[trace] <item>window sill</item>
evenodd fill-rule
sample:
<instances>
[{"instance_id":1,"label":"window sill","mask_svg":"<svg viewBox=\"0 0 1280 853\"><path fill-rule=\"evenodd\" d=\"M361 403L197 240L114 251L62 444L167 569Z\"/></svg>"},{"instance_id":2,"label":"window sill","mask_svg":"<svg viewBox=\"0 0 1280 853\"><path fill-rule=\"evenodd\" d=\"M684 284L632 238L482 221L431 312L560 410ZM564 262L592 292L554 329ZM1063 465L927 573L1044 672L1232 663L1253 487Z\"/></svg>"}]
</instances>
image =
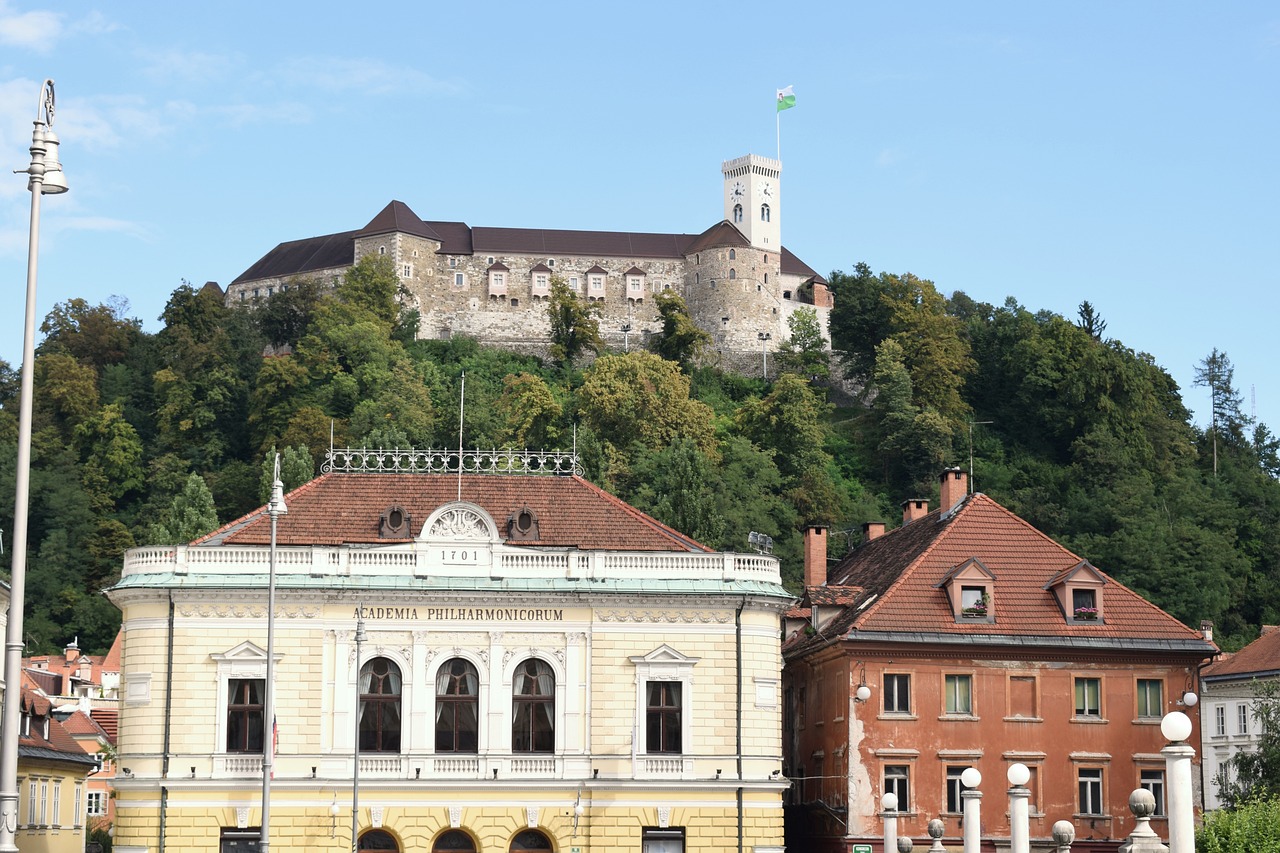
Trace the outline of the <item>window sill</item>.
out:
<instances>
[{"instance_id":1,"label":"window sill","mask_svg":"<svg viewBox=\"0 0 1280 853\"><path fill-rule=\"evenodd\" d=\"M1099 716L1073 716L1070 720L1071 723L1090 725L1097 725L1106 724L1110 721Z\"/></svg>"},{"instance_id":2,"label":"window sill","mask_svg":"<svg viewBox=\"0 0 1280 853\"><path fill-rule=\"evenodd\" d=\"M1044 719L1038 716L1034 717L1020 716L1007 716L1003 718L1003 722L1022 723L1043 723Z\"/></svg>"},{"instance_id":3,"label":"window sill","mask_svg":"<svg viewBox=\"0 0 1280 853\"><path fill-rule=\"evenodd\" d=\"M1160 717L1137 717L1132 720L1132 725L1155 726L1159 726L1162 721Z\"/></svg>"},{"instance_id":4,"label":"window sill","mask_svg":"<svg viewBox=\"0 0 1280 853\"><path fill-rule=\"evenodd\" d=\"M979 716L969 713L945 713L937 718L940 721L948 721L961 722L976 721L981 720Z\"/></svg>"},{"instance_id":5,"label":"window sill","mask_svg":"<svg viewBox=\"0 0 1280 853\"><path fill-rule=\"evenodd\" d=\"M880 720L897 721L914 721L918 719L918 716L914 714L901 712L883 712L876 717Z\"/></svg>"},{"instance_id":6,"label":"window sill","mask_svg":"<svg viewBox=\"0 0 1280 853\"><path fill-rule=\"evenodd\" d=\"M1113 819L1113 816L1106 814L1074 813L1073 818L1078 821L1085 820L1102 820L1109 821Z\"/></svg>"}]
</instances>

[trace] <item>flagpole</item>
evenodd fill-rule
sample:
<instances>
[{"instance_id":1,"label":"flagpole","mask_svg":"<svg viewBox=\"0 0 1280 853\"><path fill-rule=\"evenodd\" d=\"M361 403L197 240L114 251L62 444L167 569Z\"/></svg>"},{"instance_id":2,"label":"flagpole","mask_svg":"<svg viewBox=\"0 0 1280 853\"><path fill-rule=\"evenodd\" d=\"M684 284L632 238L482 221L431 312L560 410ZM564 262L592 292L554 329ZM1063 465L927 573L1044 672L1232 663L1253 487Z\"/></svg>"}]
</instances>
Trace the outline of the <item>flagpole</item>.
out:
<instances>
[{"instance_id":1,"label":"flagpole","mask_svg":"<svg viewBox=\"0 0 1280 853\"><path fill-rule=\"evenodd\" d=\"M776 127L777 141L777 160L781 162L780 145L780 110L776 110L776 121L777 129Z\"/></svg>"}]
</instances>

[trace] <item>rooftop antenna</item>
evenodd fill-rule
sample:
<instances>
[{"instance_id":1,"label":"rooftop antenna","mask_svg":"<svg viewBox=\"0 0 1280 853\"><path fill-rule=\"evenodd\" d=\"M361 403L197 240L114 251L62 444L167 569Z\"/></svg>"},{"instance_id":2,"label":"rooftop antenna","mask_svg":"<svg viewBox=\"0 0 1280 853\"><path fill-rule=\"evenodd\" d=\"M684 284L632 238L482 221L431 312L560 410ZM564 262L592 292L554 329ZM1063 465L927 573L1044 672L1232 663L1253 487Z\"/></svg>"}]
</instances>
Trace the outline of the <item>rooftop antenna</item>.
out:
<instances>
[{"instance_id":1,"label":"rooftop antenna","mask_svg":"<svg viewBox=\"0 0 1280 853\"><path fill-rule=\"evenodd\" d=\"M457 492L457 500L461 502L463 457L463 429L465 402L465 371L462 371L461 377L460 396L459 431L459 454L457 463L458 467Z\"/></svg>"},{"instance_id":2,"label":"rooftop antenna","mask_svg":"<svg viewBox=\"0 0 1280 853\"><path fill-rule=\"evenodd\" d=\"M1256 412L1256 385L1251 384L1251 421L1256 422L1257 417Z\"/></svg>"},{"instance_id":3,"label":"rooftop antenna","mask_svg":"<svg viewBox=\"0 0 1280 853\"><path fill-rule=\"evenodd\" d=\"M334 419L331 418L329 442L329 455L331 461L333 459L334 441Z\"/></svg>"},{"instance_id":4,"label":"rooftop antenna","mask_svg":"<svg viewBox=\"0 0 1280 853\"><path fill-rule=\"evenodd\" d=\"M969 464L968 491L971 496L973 494L974 472L973 439L973 427L976 425L988 425L994 423L993 421L969 421Z\"/></svg>"}]
</instances>

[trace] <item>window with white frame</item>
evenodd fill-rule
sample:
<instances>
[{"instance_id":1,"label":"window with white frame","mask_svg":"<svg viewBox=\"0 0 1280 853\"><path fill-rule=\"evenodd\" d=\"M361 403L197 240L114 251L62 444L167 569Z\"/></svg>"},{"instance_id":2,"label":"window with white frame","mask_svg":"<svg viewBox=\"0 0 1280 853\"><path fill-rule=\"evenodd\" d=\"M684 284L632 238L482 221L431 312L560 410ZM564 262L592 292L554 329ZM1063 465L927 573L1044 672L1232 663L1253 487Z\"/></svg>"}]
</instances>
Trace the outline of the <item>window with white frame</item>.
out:
<instances>
[{"instance_id":1,"label":"window with white frame","mask_svg":"<svg viewBox=\"0 0 1280 853\"><path fill-rule=\"evenodd\" d=\"M75 782L74 789L73 825L76 827L83 825L85 813L82 809L84 805L84 787L82 782Z\"/></svg>"},{"instance_id":2,"label":"window with white frame","mask_svg":"<svg viewBox=\"0 0 1280 853\"><path fill-rule=\"evenodd\" d=\"M89 791L87 795L87 815L93 817L106 815L107 811L107 793L102 791Z\"/></svg>"},{"instance_id":3,"label":"window with white frame","mask_svg":"<svg viewBox=\"0 0 1280 853\"><path fill-rule=\"evenodd\" d=\"M457 257L448 257L448 269L456 269L457 265Z\"/></svg>"},{"instance_id":4,"label":"window with white frame","mask_svg":"<svg viewBox=\"0 0 1280 853\"><path fill-rule=\"evenodd\" d=\"M887 674L883 677L884 685L883 709L885 714L911 714L910 687L910 674Z\"/></svg>"},{"instance_id":5,"label":"window with white frame","mask_svg":"<svg viewBox=\"0 0 1280 853\"><path fill-rule=\"evenodd\" d=\"M407 263L401 265L401 278L413 278L413 265Z\"/></svg>"},{"instance_id":6,"label":"window with white frame","mask_svg":"<svg viewBox=\"0 0 1280 853\"><path fill-rule=\"evenodd\" d=\"M629 299L642 299L644 294L643 281L643 277L637 275L627 276L627 295Z\"/></svg>"},{"instance_id":7,"label":"window with white frame","mask_svg":"<svg viewBox=\"0 0 1280 853\"><path fill-rule=\"evenodd\" d=\"M576 276L570 276L568 279L568 286L569 290L575 293L581 293L580 279Z\"/></svg>"},{"instance_id":8,"label":"window with white frame","mask_svg":"<svg viewBox=\"0 0 1280 853\"><path fill-rule=\"evenodd\" d=\"M218 668L218 713L214 744L217 752L262 754L264 738L264 698L266 670L266 652L252 642L246 641L225 652L211 655ZM278 652L277 663L281 656Z\"/></svg>"},{"instance_id":9,"label":"window with white frame","mask_svg":"<svg viewBox=\"0 0 1280 853\"><path fill-rule=\"evenodd\" d=\"M29 781L28 791L27 814L27 825L35 825L36 811L38 785L35 779Z\"/></svg>"},{"instance_id":10,"label":"window with white frame","mask_svg":"<svg viewBox=\"0 0 1280 853\"><path fill-rule=\"evenodd\" d=\"M733 209L733 223L742 223L744 216L743 208L741 204L736 204Z\"/></svg>"},{"instance_id":11,"label":"window with white frame","mask_svg":"<svg viewBox=\"0 0 1280 853\"><path fill-rule=\"evenodd\" d=\"M1075 717L1101 717L1101 680L1097 678L1080 677L1075 679Z\"/></svg>"},{"instance_id":12,"label":"window with white frame","mask_svg":"<svg viewBox=\"0 0 1280 853\"><path fill-rule=\"evenodd\" d=\"M646 752L650 754L680 754L682 750L682 686L679 682L663 681L649 681L646 685Z\"/></svg>"},{"instance_id":13,"label":"window with white frame","mask_svg":"<svg viewBox=\"0 0 1280 853\"><path fill-rule=\"evenodd\" d=\"M972 676L965 674L951 674L945 676L944 686L945 698L945 713L951 715L972 715Z\"/></svg>"},{"instance_id":14,"label":"window with white frame","mask_svg":"<svg viewBox=\"0 0 1280 853\"><path fill-rule=\"evenodd\" d=\"M456 272L454 275L454 287L459 288L466 288L466 275L462 272Z\"/></svg>"},{"instance_id":15,"label":"window with white frame","mask_svg":"<svg viewBox=\"0 0 1280 853\"><path fill-rule=\"evenodd\" d=\"M476 753L478 749L479 725L479 677L475 666L463 658L454 658L445 662L438 671L436 678L435 749L441 753Z\"/></svg>"},{"instance_id":16,"label":"window with white frame","mask_svg":"<svg viewBox=\"0 0 1280 853\"><path fill-rule=\"evenodd\" d=\"M604 275L593 275L588 278L589 292L589 297L594 298L603 298L604 290Z\"/></svg>"},{"instance_id":17,"label":"window with white frame","mask_svg":"<svg viewBox=\"0 0 1280 853\"><path fill-rule=\"evenodd\" d=\"M665 643L646 655L629 658L636 669L636 726L645 732L644 751L649 754L682 754L685 745L689 743L691 720L689 710L694 704L692 696L694 668L699 659L686 656Z\"/></svg>"},{"instance_id":18,"label":"window with white frame","mask_svg":"<svg viewBox=\"0 0 1280 853\"><path fill-rule=\"evenodd\" d=\"M770 208L768 204L761 204L761 220L764 222L769 222L771 213Z\"/></svg>"},{"instance_id":19,"label":"window with white frame","mask_svg":"<svg viewBox=\"0 0 1280 853\"><path fill-rule=\"evenodd\" d=\"M49 784L49 780L41 780L40 784L39 821L39 825L44 826L48 826L48 804Z\"/></svg>"},{"instance_id":20,"label":"window with white frame","mask_svg":"<svg viewBox=\"0 0 1280 853\"><path fill-rule=\"evenodd\" d=\"M1246 736L1249 732L1249 708L1247 704L1241 703L1236 705L1237 725L1237 734Z\"/></svg>"},{"instance_id":21,"label":"window with white frame","mask_svg":"<svg viewBox=\"0 0 1280 853\"><path fill-rule=\"evenodd\" d=\"M1142 769L1140 773L1140 787L1151 792L1155 800L1155 807L1154 816L1161 817L1166 816L1165 791L1165 771L1161 769Z\"/></svg>"},{"instance_id":22,"label":"window with white frame","mask_svg":"<svg viewBox=\"0 0 1280 853\"><path fill-rule=\"evenodd\" d=\"M1214 707L1215 725L1215 734L1218 736L1225 736L1226 732L1225 713L1225 705L1218 705Z\"/></svg>"},{"instance_id":23,"label":"window with white frame","mask_svg":"<svg viewBox=\"0 0 1280 853\"><path fill-rule=\"evenodd\" d=\"M911 811L909 798L910 790L910 768L906 765L885 765L884 770L884 794L893 793L897 798L897 810L902 813Z\"/></svg>"},{"instance_id":24,"label":"window with white frame","mask_svg":"<svg viewBox=\"0 0 1280 853\"><path fill-rule=\"evenodd\" d=\"M401 710L402 684L400 667L386 657L378 657L370 660L361 667L359 679L359 749L365 752L399 752L401 741Z\"/></svg>"},{"instance_id":25,"label":"window with white frame","mask_svg":"<svg viewBox=\"0 0 1280 853\"><path fill-rule=\"evenodd\" d=\"M60 813L60 799L61 787L60 780L54 782L52 793L51 812L51 824L54 826L61 826Z\"/></svg>"},{"instance_id":26,"label":"window with white frame","mask_svg":"<svg viewBox=\"0 0 1280 853\"><path fill-rule=\"evenodd\" d=\"M1100 815L1105 814L1103 800L1103 768L1082 768L1077 769L1079 800L1078 805L1080 815Z\"/></svg>"},{"instance_id":27,"label":"window with white frame","mask_svg":"<svg viewBox=\"0 0 1280 853\"><path fill-rule=\"evenodd\" d=\"M550 279L549 274L540 272L534 274L532 285L532 296L549 296Z\"/></svg>"},{"instance_id":28,"label":"window with white frame","mask_svg":"<svg viewBox=\"0 0 1280 853\"><path fill-rule=\"evenodd\" d=\"M685 833L683 829L663 828L644 828L642 832L642 842L641 853L685 853Z\"/></svg>"},{"instance_id":29,"label":"window with white frame","mask_svg":"<svg viewBox=\"0 0 1280 853\"><path fill-rule=\"evenodd\" d=\"M550 753L555 751L555 674L547 663L536 658L531 658L522 662L517 668L513 678L512 695L513 702L512 721L512 751L519 753Z\"/></svg>"}]
</instances>

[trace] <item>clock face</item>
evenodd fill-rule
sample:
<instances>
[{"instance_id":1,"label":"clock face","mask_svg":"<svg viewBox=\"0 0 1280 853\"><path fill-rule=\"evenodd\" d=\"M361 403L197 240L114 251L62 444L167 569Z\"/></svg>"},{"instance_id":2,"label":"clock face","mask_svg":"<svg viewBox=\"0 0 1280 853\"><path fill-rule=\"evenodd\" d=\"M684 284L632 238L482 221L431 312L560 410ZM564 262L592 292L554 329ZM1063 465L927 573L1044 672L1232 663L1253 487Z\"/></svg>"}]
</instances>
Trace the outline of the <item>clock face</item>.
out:
<instances>
[{"instance_id":1,"label":"clock face","mask_svg":"<svg viewBox=\"0 0 1280 853\"><path fill-rule=\"evenodd\" d=\"M765 182L760 185L759 192L761 198L768 200L773 198L773 188L769 182Z\"/></svg>"},{"instance_id":2,"label":"clock face","mask_svg":"<svg viewBox=\"0 0 1280 853\"><path fill-rule=\"evenodd\" d=\"M741 180L733 184L730 190L730 199L735 202L738 202L744 199L746 194L746 189Z\"/></svg>"}]
</instances>

